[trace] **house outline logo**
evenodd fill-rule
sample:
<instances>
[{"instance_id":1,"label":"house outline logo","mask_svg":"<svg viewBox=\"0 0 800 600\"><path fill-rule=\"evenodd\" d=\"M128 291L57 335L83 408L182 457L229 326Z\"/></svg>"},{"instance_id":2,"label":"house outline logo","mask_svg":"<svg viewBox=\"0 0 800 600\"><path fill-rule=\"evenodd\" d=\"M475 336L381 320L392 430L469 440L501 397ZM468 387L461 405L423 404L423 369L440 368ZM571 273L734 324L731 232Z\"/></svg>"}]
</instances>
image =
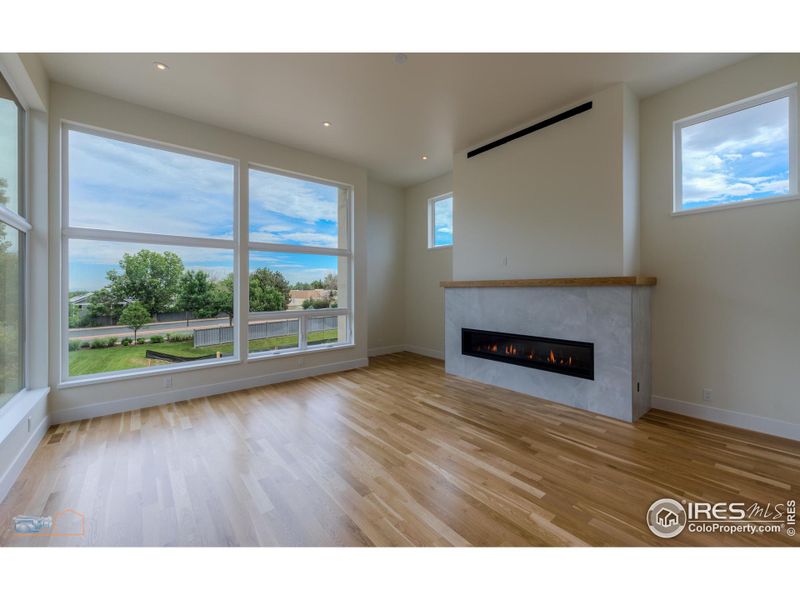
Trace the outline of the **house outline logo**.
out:
<instances>
[{"instance_id":1,"label":"house outline logo","mask_svg":"<svg viewBox=\"0 0 800 600\"><path fill-rule=\"evenodd\" d=\"M675 537L681 533L685 527L687 522L687 517L686 510L680 502L670 498L662 498L652 503L647 513L647 524L652 533L660 538L667 539Z\"/></svg>"}]
</instances>

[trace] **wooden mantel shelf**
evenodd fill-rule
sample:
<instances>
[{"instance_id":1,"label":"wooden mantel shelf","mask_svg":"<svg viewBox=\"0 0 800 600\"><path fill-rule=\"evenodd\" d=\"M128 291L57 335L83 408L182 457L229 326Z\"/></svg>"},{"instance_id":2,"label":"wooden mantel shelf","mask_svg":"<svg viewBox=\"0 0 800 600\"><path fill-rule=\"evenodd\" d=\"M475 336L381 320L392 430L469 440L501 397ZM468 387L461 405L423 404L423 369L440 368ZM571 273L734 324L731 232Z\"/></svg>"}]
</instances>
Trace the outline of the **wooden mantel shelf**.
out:
<instances>
[{"instance_id":1,"label":"wooden mantel shelf","mask_svg":"<svg viewBox=\"0 0 800 600\"><path fill-rule=\"evenodd\" d=\"M622 276L618 277L583 277L561 278L486 280L462 281L441 281L440 286L446 288L472 288L495 287L566 287L611 286L654 286L657 282L657 277L637 276Z\"/></svg>"}]
</instances>

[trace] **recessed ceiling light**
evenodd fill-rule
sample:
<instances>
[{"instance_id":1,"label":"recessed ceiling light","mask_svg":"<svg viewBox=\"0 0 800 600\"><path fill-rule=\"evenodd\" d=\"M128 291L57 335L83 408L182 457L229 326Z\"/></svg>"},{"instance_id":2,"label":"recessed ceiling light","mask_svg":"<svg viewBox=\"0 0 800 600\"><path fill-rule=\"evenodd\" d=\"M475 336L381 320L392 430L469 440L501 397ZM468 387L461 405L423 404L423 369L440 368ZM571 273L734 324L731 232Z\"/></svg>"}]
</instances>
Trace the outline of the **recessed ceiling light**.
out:
<instances>
[{"instance_id":1,"label":"recessed ceiling light","mask_svg":"<svg viewBox=\"0 0 800 600\"><path fill-rule=\"evenodd\" d=\"M154 62L153 64L156 69L161 71L165 71L170 67L164 63L158 62Z\"/></svg>"},{"instance_id":2,"label":"recessed ceiling light","mask_svg":"<svg viewBox=\"0 0 800 600\"><path fill-rule=\"evenodd\" d=\"M422 155L421 158L423 160L428 160L428 156L426 155Z\"/></svg>"},{"instance_id":3,"label":"recessed ceiling light","mask_svg":"<svg viewBox=\"0 0 800 600\"><path fill-rule=\"evenodd\" d=\"M327 127L331 127L331 122L327 121L325 121L322 123L324 127L329 128Z\"/></svg>"}]
</instances>

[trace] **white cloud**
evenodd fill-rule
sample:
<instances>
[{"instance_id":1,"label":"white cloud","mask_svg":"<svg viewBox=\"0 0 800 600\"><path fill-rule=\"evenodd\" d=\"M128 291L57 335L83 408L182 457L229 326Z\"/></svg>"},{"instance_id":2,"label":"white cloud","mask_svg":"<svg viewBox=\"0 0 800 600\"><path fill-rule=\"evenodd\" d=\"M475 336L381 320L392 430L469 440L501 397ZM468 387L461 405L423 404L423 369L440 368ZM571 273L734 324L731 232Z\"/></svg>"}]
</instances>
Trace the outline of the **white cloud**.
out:
<instances>
[{"instance_id":1,"label":"white cloud","mask_svg":"<svg viewBox=\"0 0 800 600\"><path fill-rule=\"evenodd\" d=\"M685 203L698 203L788 193L788 149L788 102L784 99L726 115L722 117L687 127L682 132L682 174L683 196ZM762 159L772 157L769 162Z\"/></svg>"},{"instance_id":2,"label":"white cloud","mask_svg":"<svg viewBox=\"0 0 800 600\"><path fill-rule=\"evenodd\" d=\"M338 188L331 186L251 169L249 178L250 190L251 212L257 212L254 207L260 210L273 212L288 218L301 220L311 224L321 220L335 222L338 218Z\"/></svg>"},{"instance_id":3,"label":"white cloud","mask_svg":"<svg viewBox=\"0 0 800 600\"><path fill-rule=\"evenodd\" d=\"M221 237L231 232L233 223L233 195L234 169L232 165L77 132L70 132L70 223L74 226L203 237Z\"/></svg>"},{"instance_id":4,"label":"white cloud","mask_svg":"<svg viewBox=\"0 0 800 600\"><path fill-rule=\"evenodd\" d=\"M321 247L337 247L338 243L338 236L314 231L280 231L276 232L266 231L261 231L250 233L250 239L258 242L282 244L292 244L316 246Z\"/></svg>"}]
</instances>

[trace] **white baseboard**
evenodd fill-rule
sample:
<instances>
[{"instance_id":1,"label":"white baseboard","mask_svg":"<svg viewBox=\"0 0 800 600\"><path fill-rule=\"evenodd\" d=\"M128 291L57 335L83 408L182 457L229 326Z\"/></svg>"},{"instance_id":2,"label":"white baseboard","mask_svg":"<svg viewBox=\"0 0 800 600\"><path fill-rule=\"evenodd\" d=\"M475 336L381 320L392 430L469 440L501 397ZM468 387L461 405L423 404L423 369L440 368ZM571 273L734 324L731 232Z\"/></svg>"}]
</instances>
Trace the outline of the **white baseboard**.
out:
<instances>
[{"instance_id":1,"label":"white baseboard","mask_svg":"<svg viewBox=\"0 0 800 600\"><path fill-rule=\"evenodd\" d=\"M44 437L50 425L50 420L48 416L45 416L19 452L6 471L0 478L0 502L4 501L9 492L27 463Z\"/></svg>"},{"instance_id":2,"label":"white baseboard","mask_svg":"<svg viewBox=\"0 0 800 600\"><path fill-rule=\"evenodd\" d=\"M368 349L368 356L373 357L388 354L403 352L409 352L436 359L444 360L444 353L441 351L413 345L394 345Z\"/></svg>"},{"instance_id":3,"label":"white baseboard","mask_svg":"<svg viewBox=\"0 0 800 600\"><path fill-rule=\"evenodd\" d=\"M659 396L652 395L652 408L658 409L713 422L776 436L800 441L800 424L714 407L701 405Z\"/></svg>"},{"instance_id":4,"label":"white baseboard","mask_svg":"<svg viewBox=\"0 0 800 600\"><path fill-rule=\"evenodd\" d=\"M436 350L419 346L411 345L405 345L405 351L441 360L444 360L444 351Z\"/></svg>"},{"instance_id":5,"label":"white baseboard","mask_svg":"<svg viewBox=\"0 0 800 600\"><path fill-rule=\"evenodd\" d=\"M58 424L103 416L166 404L266 385L368 366L368 359L357 359L323 365L222 382L215 384L178 389L160 393L111 401L55 411L50 414L50 424Z\"/></svg>"},{"instance_id":6,"label":"white baseboard","mask_svg":"<svg viewBox=\"0 0 800 600\"><path fill-rule=\"evenodd\" d=\"M401 344L399 345L386 346L371 348L368 349L368 356L370 357L379 356L387 354L397 353L405 351L406 346Z\"/></svg>"}]
</instances>

